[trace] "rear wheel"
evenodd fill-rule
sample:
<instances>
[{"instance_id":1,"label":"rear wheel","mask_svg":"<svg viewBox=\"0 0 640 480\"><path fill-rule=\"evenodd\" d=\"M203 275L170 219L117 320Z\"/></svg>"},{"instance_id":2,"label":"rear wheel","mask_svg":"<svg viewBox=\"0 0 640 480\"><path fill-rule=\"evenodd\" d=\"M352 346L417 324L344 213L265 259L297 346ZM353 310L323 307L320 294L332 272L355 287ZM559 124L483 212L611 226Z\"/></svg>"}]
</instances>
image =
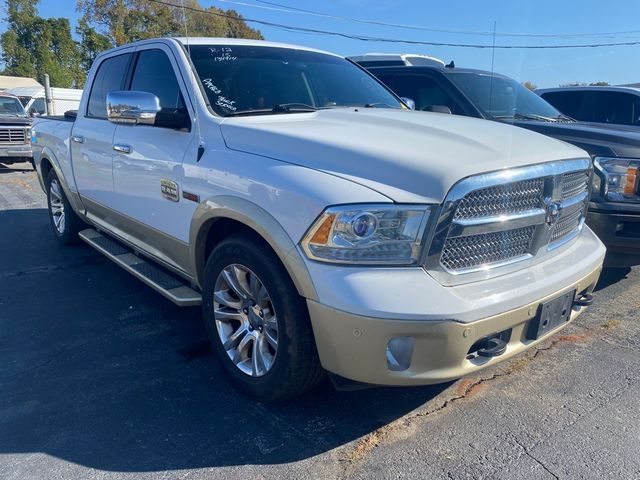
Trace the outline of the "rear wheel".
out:
<instances>
[{"instance_id":1,"label":"rear wheel","mask_svg":"<svg viewBox=\"0 0 640 480\"><path fill-rule=\"evenodd\" d=\"M320 365L305 300L298 294L288 274L273 251L259 237L252 235L235 235L220 243L213 251L206 265L203 286L203 315L208 335L214 351L225 371L235 385L255 400L264 401L281 401L300 394L313 387L322 379L323 371Z\"/></svg>"},{"instance_id":2,"label":"rear wheel","mask_svg":"<svg viewBox=\"0 0 640 480\"><path fill-rule=\"evenodd\" d=\"M51 225L56 236L63 245L70 245L79 242L78 233L82 228L83 224L82 220L78 217L71 207L62 188L61 184L53 169L48 173L47 182L47 191L48 207Z\"/></svg>"}]
</instances>

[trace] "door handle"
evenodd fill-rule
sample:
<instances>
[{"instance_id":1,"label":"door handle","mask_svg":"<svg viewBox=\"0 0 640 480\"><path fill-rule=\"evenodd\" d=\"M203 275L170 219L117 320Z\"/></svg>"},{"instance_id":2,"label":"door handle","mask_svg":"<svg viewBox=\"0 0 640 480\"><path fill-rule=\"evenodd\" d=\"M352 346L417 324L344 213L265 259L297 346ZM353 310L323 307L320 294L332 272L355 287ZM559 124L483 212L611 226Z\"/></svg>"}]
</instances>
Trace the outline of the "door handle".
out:
<instances>
[{"instance_id":1,"label":"door handle","mask_svg":"<svg viewBox=\"0 0 640 480\"><path fill-rule=\"evenodd\" d=\"M130 154L132 150L132 149L129 145L123 144L114 144L112 149L118 152L126 154Z\"/></svg>"},{"instance_id":2,"label":"door handle","mask_svg":"<svg viewBox=\"0 0 640 480\"><path fill-rule=\"evenodd\" d=\"M84 143L84 137L79 135L73 135L72 137L72 141L76 143Z\"/></svg>"}]
</instances>

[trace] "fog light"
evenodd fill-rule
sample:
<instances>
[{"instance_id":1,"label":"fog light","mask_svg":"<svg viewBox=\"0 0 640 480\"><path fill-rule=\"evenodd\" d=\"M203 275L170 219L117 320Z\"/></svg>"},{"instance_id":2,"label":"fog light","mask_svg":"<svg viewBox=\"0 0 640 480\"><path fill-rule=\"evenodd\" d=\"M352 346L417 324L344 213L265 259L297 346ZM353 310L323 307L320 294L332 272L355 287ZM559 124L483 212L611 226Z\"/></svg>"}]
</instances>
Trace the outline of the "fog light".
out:
<instances>
[{"instance_id":1,"label":"fog light","mask_svg":"<svg viewBox=\"0 0 640 480\"><path fill-rule=\"evenodd\" d=\"M388 343L386 353L387 362L389 370L394 371L403 371L408 369L411 363L415 343L415 339L412 337L393 337Z\"/></svg>"}]
</instances>

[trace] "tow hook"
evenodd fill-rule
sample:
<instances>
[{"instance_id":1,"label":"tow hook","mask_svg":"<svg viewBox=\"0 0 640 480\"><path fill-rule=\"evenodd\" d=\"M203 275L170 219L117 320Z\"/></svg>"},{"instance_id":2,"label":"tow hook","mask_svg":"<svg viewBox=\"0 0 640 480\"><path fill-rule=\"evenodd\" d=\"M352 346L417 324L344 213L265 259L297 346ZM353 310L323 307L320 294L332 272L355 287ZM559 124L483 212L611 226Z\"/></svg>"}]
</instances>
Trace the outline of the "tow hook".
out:
<instances>
[{"instance_id":1,"label":"tow hook","mask_svg":"<svg viewBox=\"0 0 640 480\"><path fill-rule=\"evenodd\" d=\"M501 355L505 353L507 348L507 343L499 337L493 337L484 341L483 343L477 351L477 355L485 357L496 357Z\"/></svg>"},{"instance_id":2,"label":"tow hook","mask_svg":"<svg viewBox=\"0 0 640 480\"><path fill-rule=\"evenodd\" d=\"M573 306L584 307L586 307L592 305L594 301L594 296L591 294L586 293L582 294L580 298L576 298L573 303Z\"/></svg>"}]
</instances>

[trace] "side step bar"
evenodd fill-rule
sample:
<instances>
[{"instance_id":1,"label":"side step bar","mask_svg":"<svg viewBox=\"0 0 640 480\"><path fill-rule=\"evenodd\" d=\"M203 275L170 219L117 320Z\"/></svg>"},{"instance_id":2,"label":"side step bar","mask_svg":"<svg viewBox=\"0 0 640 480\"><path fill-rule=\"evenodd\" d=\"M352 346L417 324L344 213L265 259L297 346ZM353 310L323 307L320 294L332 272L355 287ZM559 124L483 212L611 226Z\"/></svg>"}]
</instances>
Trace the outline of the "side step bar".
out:
<instances>
[{"instance_id":1,"label":"side step bar","mask_svg":"<svg viewBox=\"0 0 640 480\"><path fill-rule=\"evenodd\" d=\"M195 306L200 305L202 301L201 294L193 289L182 279L167 272L149 261L133 254L131 250L119 242L93 229L87 229L79 232L79 237L85 242L97 250L118 265L179 306Z\"/></svg>"}]
</instances>

